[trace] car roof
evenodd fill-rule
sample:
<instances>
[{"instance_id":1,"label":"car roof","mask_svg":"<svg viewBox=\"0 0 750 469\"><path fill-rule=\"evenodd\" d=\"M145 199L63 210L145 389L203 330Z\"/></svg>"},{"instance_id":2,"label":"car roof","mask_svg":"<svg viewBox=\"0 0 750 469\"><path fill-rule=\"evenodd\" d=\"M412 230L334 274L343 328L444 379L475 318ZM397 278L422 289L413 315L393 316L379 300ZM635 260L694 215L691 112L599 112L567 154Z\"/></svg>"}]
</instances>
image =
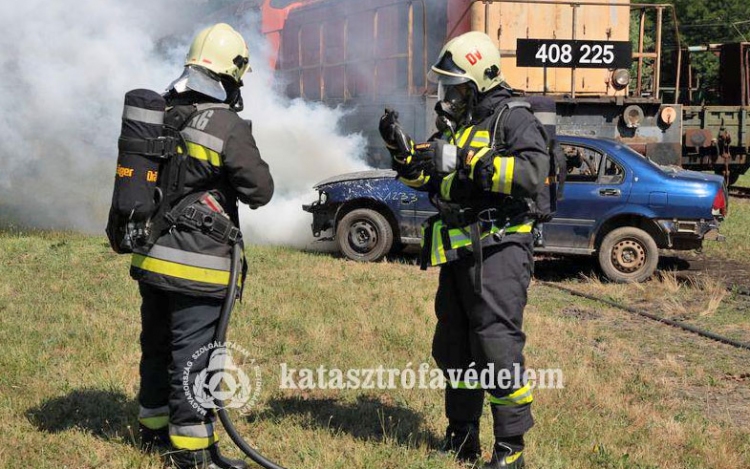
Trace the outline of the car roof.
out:
<instances>
[{"instance_id":1,"label":"car roof","mask_svg":"<svg viewBox=\"0 0 750 469\"><path fill-rule=\"evenodd\" d=\"M638 168L638 171L658 172L662 172L657 165L647 159L648 158L636 152L622 142L612 139L562 135L558 135L556 139L559 144L581 145L591 147L600 150L633 167L633 169Z\"/></svg>"},{"instance_id":2,"label":"car roof","mask_svg":"<svg viewBox=\"0 0 750 469\"><path fill-rule=\"evenodd\" d=\"M612 139L577 136L561 135L557 134L556 139L559 143L570 144L575 144L591 146L603 149L604 150L615 152L623 146L622 142Z\"/></svg>"}]
</instances>

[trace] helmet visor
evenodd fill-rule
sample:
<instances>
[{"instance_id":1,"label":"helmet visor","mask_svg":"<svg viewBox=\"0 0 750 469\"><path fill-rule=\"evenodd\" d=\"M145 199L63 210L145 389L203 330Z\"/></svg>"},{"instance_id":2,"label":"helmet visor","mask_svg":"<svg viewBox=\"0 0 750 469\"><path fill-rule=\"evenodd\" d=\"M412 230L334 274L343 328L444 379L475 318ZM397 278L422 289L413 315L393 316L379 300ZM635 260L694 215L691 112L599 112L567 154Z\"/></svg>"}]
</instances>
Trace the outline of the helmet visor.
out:
<instances>
[{"instance_id":1,"label":"helmet visor","mask_svg":"<svg viewBox=\"0 0 750 469\"><path fill-rule=\"evenodd\" d=\"M457 84L450 84L443 80L439 80L438 83L437 95L438 101L458 102L466 99L469 89L467 85L463 84L467 82L464 82Z\"/></svg>"},{"instance_id":2,"label":"helmet visor","mask_svg":"<svg viewBox=\"0 0 750 469\"><path fill-rule=\"evenodd\" d=\"M466 82L470 80L465 70L458 66L454 61L450 52L446 52L435 65L432 66L427 76L428 80L434 83L442 83L446 85L454 85Z\"/></svg>"},{"instance_id":3,"label":"helmet visor","mask_svg":"<svg viewBox=\"0 0 750 469\"><path fill-rule=\"evenodd\" d=\"M208 71L196 66L186 66L180 76L169 85L167 89L174 89L178 94L190 90L206 95L223 103L227 98L227 93L221 82L218 78L214 79Z\"/></svg>"},{"instance_id":4,"label":"helmet visor","mask_svg":"<svg viewBox=\"0 0 750 469\"><path fill-rule=\"evenodd\" d=\"M460 119L464 114L467 108L469 100L471 99L471 85L464 83L456 85L447 85L440 81L438 83L438 101L444 103L444 110L455 119Z\"/></svg>"}]
</instances>

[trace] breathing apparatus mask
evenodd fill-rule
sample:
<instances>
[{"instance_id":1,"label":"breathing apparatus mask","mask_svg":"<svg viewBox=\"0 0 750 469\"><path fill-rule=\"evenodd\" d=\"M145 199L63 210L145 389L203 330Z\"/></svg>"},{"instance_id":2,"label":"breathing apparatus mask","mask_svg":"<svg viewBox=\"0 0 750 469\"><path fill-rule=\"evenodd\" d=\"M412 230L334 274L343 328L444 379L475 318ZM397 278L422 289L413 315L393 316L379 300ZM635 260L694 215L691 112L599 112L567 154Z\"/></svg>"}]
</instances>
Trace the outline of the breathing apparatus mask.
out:
<instances>
[{"instance_id":1,"label":"breathing apparatus mask","mask_svg":"<svg viewBox=\"0 0 750 469\"><path fill-rule=\"evenodd\" d=\"M456 134L458 128L463 126L471 121L477 98L476 87L469 81L461 78L440 76L437 81L437 96L438 100L435 106L435 111L437 116L435 124L439 132L447 137L447 141L439 140L430 143L429 151L436 171L443 174L449 173L457 169L460 165Z\"/></svg>"},{"instance_id":2,"label":"breathing apparatus mask","mask_svg":"<svg viewBox=\"0 0 750 469\"><path fill-rule=\"evenodd\" d=\"M477 94L475 88L470 82L466 81L461 83L451 84L452 79L441 79L438 80L438 88L437 92L438 100L435 109L439 119L442 118L447 119L454 129L462 126L471 121L477 98Z\"/></svg>"}]
</instances>

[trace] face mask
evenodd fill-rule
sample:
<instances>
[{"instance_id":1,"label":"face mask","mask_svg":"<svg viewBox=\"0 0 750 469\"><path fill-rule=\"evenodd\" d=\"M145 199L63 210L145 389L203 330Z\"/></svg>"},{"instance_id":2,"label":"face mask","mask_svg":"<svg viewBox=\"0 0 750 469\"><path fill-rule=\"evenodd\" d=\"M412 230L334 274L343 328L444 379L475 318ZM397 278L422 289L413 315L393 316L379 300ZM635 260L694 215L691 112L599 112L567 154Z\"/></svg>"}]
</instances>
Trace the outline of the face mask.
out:
<instances>
[{"instance_id":1,"label":"face mask","mask_svg":"<svg viewBox=\"0 0 750 469\"><path fill-rule=\"evenodd\" d=\"M472 96L470 84L464 83L457 85L445 85L439 81L438 86L438 103L436 106L436 113L447 118L458 125L464 121L470 119L469 111L470 103Z\"/></svg>"}]
</instances>

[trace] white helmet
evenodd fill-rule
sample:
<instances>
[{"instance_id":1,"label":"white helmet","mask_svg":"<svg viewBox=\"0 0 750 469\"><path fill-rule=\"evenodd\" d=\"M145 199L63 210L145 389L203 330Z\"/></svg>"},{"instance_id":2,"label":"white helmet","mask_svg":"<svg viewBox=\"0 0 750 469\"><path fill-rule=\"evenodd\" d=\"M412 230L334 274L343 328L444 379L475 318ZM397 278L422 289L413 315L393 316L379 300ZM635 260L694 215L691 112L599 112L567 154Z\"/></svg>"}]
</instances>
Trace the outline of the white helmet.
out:
<instances>
[{"instance_id":1,"label":"white helmet","mask_svg":"<svg viewBox=\"0 0 750 469\"><path fill-rule=\"evenodd\" d=\"M479 93L484 93L495 87L505 80L500 70L501 57L499 50L487 34L476 31L472 31L453 38L441 50L437 63L432 66L428 76L429 80L444 86L456 85L473 81Z\"/></svg>"},{"instance_id":2,"label":"white helmet","mask_svg":"<svg viewBox=\"0 0 750 469\"><path fill-rule=\"evenodd\" d=\"M206 95L223 102L227 97L227 93L221 82L221 75L231 78L238 86L242 86L242 78L246 72L250 71L247 45L241 35L226 23L219 23L204 29L197 34L191 45L185 60L185 68L182 75L170 85L169 89L174 89L179 93L189 89Z\"/></svg>"}]
</instances>

